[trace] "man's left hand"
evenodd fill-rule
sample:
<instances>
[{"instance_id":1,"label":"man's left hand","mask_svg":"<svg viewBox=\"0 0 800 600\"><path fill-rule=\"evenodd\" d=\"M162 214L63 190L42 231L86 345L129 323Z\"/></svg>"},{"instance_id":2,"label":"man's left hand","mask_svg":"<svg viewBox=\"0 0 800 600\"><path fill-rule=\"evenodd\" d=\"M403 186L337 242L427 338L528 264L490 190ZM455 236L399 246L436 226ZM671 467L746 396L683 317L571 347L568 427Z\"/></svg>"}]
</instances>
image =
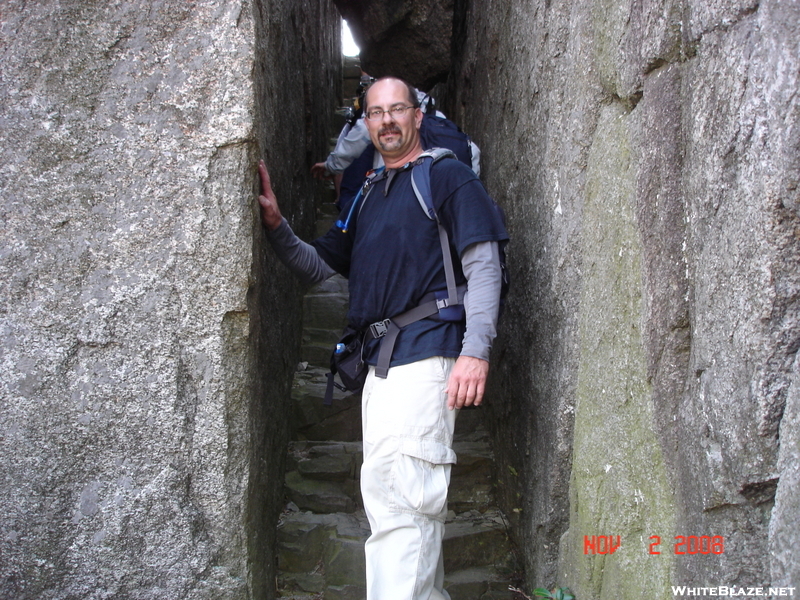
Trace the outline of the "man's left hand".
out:
<instances>
[{"instance_id":1,"label":"man's left hand","mask_svg":"<svg viewBox=\"0 0 800 600\"><path fill-rule=\"evenodd\" d=\"M485 388L489 367L488 361L468 356L460 356L457 360L451 373L446 390L448 397L448 408L451 409L474 405L477 406L481 404Z\"/></svg>"}]
</instances>

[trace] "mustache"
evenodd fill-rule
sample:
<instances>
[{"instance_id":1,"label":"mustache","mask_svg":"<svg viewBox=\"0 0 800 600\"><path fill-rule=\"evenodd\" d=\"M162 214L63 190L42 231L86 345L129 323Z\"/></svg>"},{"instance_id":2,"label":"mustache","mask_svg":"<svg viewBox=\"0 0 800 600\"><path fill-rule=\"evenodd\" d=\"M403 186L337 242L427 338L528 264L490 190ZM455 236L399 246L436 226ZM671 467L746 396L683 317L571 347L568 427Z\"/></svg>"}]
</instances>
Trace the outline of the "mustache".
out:
<instances>
[{"instance_id":1,"label":"mustache","mask_svg":"<svg viewBox=\"0 0 800 600\"><path fill-rule=\"evenodd\" d=\"M400 134L401 132L398 126L394 124L392 124L381 128L378 133L378 135L383 135L389 133L396 134Z\"/></svg>"}]
</instances>

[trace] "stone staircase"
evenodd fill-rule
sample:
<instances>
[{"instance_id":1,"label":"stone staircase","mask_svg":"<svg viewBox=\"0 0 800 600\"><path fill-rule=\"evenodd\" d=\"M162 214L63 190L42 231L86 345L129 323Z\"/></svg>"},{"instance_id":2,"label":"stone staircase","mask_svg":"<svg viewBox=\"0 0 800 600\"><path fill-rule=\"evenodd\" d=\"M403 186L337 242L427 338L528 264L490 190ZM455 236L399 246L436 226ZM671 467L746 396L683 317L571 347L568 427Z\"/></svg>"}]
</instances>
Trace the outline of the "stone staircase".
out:
<instances>
[{"instance_id":1,"label":"stone staircase","mask_svg":"<svg viewBox=\"0 0 800 600\"><path fill-rule=\"evenodd\" d=\"M292 403L295 438L289 445L285 489L287 503L278 526L278 591L280 597L302 600L361 600L365 598L364 543L370 532L360 496L361 435L360 396L336 391L332 407L322 406L329 355L343 327L348 298L346 279L336 276L312 289L304 298L304 328L302 358L295 377ZM504 517L493 505L493 458L480 409L461 411L457 421L454 448L459 459L452 472L444 546L446 587L453 600L511 600L514 596L508 585L517 585L520 578L513 549L508 539ZM319 207L318 233L324 233L336 217L333 203Z\"/></svg>"}]
</instances>

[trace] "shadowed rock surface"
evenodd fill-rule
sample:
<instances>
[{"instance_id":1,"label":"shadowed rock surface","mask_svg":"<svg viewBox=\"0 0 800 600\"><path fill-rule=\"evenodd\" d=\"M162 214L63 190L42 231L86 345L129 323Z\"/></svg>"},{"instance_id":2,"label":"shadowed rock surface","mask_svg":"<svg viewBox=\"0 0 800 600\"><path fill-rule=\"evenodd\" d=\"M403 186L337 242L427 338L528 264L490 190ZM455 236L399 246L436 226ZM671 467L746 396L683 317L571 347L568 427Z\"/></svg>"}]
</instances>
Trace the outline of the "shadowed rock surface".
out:
<instances>
[{"instance_id":1,"label":"shadowed rock surface","mask_svg":"<svg viewBox=\"0 0 800 600\"><path fill-rule=\"evenodd\" d=\"M795 585L800 578L796 493L799 473L797 424L800 264L796 170L800 140L798 95L800 7L794 2L697 1L603 2L582 5L512 2L457 2L454 74L449 111L482 148L486 186L508 213L512 239L509 251L513 286L495 351L490 403L497 460L514 468L501 470L505 513L520 516L513 529L525 547L529 584L570 585L580 599L672 598L670 584ZM675 536L725 536L723 554L675 554ZM611 556L584 555L584 535L622 535L623 547ZM661 556L647 553L651 535L661 536Z\"/></svg>"}]
</instances>

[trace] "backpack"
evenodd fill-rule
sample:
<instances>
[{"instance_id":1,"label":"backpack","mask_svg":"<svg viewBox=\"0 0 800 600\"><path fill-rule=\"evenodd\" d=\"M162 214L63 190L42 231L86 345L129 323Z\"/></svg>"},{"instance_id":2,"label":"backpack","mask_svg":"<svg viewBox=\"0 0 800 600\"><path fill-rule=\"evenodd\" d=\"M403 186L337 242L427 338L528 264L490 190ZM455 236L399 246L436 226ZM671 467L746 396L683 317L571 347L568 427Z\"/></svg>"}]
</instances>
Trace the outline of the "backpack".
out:
<instances>
[{"instance_id":1,"label":"backpack","mask_svg":"<svg viewBox=\"0 0 800 600\"><path fill-rule=\"evenodd\" d=\"M448 234L440 222L434 206L430 182L430 171L434 163L445 158L458 158L454 152L445 148L435 148L422 153L413 163L411 177L412 188L425 215L437 223L447 286L446 291L432 292L423 297L419 305L396 316L371 324L362 337L348 327L331 357L331 364L324 404L331 405L334 385L343 391L358 392L363 387L367 371L362 355L364 336L381 340L375 372L377 377L386 378L395 342L400 330L407 325L437 314L442 321L462 321L465 317L463 298L467 287L456 285ZM346 232L362 197L366 199L373 184L383 171L382 167L369 173L366 180L351 204L345 221L338 220L336 226ZM501 313L510 284L505 255L506 240L499 243L501 277L500 309ZM492 204L505 226L505 216L500 206L492 198ZM337 384L332 377L338 372L344 385Z\"/></svg>"},{"instance_id":2,"label":"backpack","mask_svg":"<svg viewBox=\"0 0 800 600\"><path fill-rule=\"evenodd\" d=\"M423 113L423 119L419 130L423 150L442 149L449 149L455 156L459 160L472 168L472 150L470 146L470 138L453 122L446 118L437 116L433 114Z\"/></svg>"}]
</instances>

